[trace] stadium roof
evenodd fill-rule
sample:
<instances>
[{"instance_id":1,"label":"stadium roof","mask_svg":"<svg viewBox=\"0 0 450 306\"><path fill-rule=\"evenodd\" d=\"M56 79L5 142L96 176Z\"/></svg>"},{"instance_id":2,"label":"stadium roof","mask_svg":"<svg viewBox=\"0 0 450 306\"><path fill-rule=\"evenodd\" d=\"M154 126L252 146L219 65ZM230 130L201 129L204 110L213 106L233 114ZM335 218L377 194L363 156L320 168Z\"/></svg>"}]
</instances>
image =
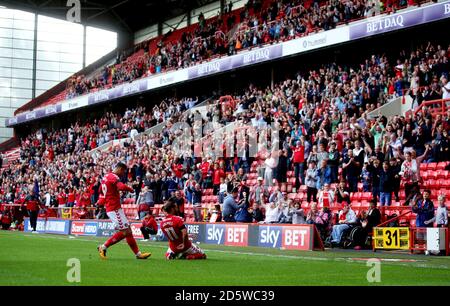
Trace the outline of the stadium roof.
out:
<instances>
[{"instance_id":1,"label":"stadium roof","mask_svg":"<svg viewBox=\"0 0 450 306\"><path fill-rule=\"evenodd\" d=\"M113 31L133 33L149 25L164 21L183 14L192 9L217 1L218 0L112 0L80 0L81 4L81 24L98 27ZM70 8L67 4L68 0L0 0L0 5L13 9L18 9L40 14L61 19L66 19L66 14Z\"/></svg>"}]
</instances>

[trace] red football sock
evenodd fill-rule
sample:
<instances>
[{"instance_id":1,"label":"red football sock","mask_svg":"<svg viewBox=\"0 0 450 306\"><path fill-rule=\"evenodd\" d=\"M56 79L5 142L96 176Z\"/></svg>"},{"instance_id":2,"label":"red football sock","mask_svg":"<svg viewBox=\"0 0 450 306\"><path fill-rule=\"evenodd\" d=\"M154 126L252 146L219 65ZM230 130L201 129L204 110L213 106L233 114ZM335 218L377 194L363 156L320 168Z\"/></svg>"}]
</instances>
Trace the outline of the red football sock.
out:
<instances>
[{"instance_id":1,"label":"red football sock","mask_svg":"<svg viewBox=\"0 0 450 306\"><path fill-rule=\"evenodd\" d=\"M119 242L125 238L125 236L122 231L121 233L120 231L118 232L116 232L112 237L108 239L104 245L105 246L108 248L109 247Z\"/></svg>"},{"instance_id":2,"label":"red football sock","mask_svg":"<svg viewBox=\"0 0 450 306\"><path fill-rule=\"evenodd\" d=\"M128 235L127 234L126 240L129 246L134 253L134 254L138 254L139 250L138 246L135 239L132 234Z\"/></svg>"}]
</instances>

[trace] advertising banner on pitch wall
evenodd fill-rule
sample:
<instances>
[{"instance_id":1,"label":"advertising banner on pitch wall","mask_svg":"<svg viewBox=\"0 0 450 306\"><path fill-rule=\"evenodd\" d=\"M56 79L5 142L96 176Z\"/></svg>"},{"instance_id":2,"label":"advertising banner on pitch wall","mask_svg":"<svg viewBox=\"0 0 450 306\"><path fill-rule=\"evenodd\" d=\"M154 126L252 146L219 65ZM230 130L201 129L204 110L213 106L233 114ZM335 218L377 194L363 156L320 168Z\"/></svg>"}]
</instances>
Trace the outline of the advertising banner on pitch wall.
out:
<instances>
[{"instance_id":1,"label":"advertising banner on pitch wall","mask_svg":"<svg viewBox=\"0 0 450 306\"><path fill-rule=\"evenodd\" d=\"M314 250L314 227L310 225L270 225L248 224L231 224L219 223L215 224L205 223L192 223L186 225L189 237L191 241L209 244L244 247L249 246L255 246L269 248L278 248L300 250ZM112 222L106 220L85 220L39 219L37 223L37 230L39 233L84 236L111 237L116 231ZM140 222L131 222L131 227L133 234L136 239L143 239ZM167 241L160 228L157 235L152 236L154 241ZM31 232L31 228L28 217L25 220L25 232Z\"/></svg>"}]
</instances>

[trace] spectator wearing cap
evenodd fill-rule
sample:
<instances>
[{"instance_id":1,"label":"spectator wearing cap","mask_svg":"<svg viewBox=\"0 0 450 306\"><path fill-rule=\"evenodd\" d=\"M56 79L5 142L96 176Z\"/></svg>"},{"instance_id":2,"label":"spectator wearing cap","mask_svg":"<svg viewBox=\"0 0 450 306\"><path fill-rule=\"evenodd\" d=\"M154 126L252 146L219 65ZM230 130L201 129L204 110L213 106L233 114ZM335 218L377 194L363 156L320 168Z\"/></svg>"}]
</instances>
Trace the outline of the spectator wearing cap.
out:
<instances>
[{"instance_id":1,"label":"spectator wearing cap","mask_svg":"<svg viewBox=\"0 0 450 306\"><path fill-rule=\"evenodd\" d=\"M235 216L237 211L245 206L245 199L242 199L238 202L236 202L237 197L239 192L238 188L234 188L231 193L225 198L223 206L223 220L226 222L236 222Z\"/></svg>"},{"instance_id":2,"label":"spectator wearing cap","mask_svg":"<svg viewBox=\"0 0 450 306\"><path fill-rule=\"evenodd\" d=\"M262 177L258 177L257 181L257 185L253 186L250 191L250 200L254 203L260 204L264 204L269 196L268 187L264 186L263 181L264 181Z\"/></svg>"}]
</instances>

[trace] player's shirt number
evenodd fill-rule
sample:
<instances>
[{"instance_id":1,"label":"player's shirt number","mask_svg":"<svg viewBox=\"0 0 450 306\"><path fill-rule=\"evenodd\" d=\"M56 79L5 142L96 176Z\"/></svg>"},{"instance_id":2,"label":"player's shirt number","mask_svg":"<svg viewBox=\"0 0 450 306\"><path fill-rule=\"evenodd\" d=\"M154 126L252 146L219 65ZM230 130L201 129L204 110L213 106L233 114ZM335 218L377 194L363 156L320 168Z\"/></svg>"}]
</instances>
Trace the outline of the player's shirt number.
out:
<instances>
[{"instance_id":1,"label":"player's shirt number","mask_svg":"<svg viewBox=\"0 0 450 306\"><path fill-rule=\"evenodd\" d=\"M175 231L173 227L168 227L164 229L170 241L174 241L178 239L178 236Z\"/></svg>"}]
</instances>

